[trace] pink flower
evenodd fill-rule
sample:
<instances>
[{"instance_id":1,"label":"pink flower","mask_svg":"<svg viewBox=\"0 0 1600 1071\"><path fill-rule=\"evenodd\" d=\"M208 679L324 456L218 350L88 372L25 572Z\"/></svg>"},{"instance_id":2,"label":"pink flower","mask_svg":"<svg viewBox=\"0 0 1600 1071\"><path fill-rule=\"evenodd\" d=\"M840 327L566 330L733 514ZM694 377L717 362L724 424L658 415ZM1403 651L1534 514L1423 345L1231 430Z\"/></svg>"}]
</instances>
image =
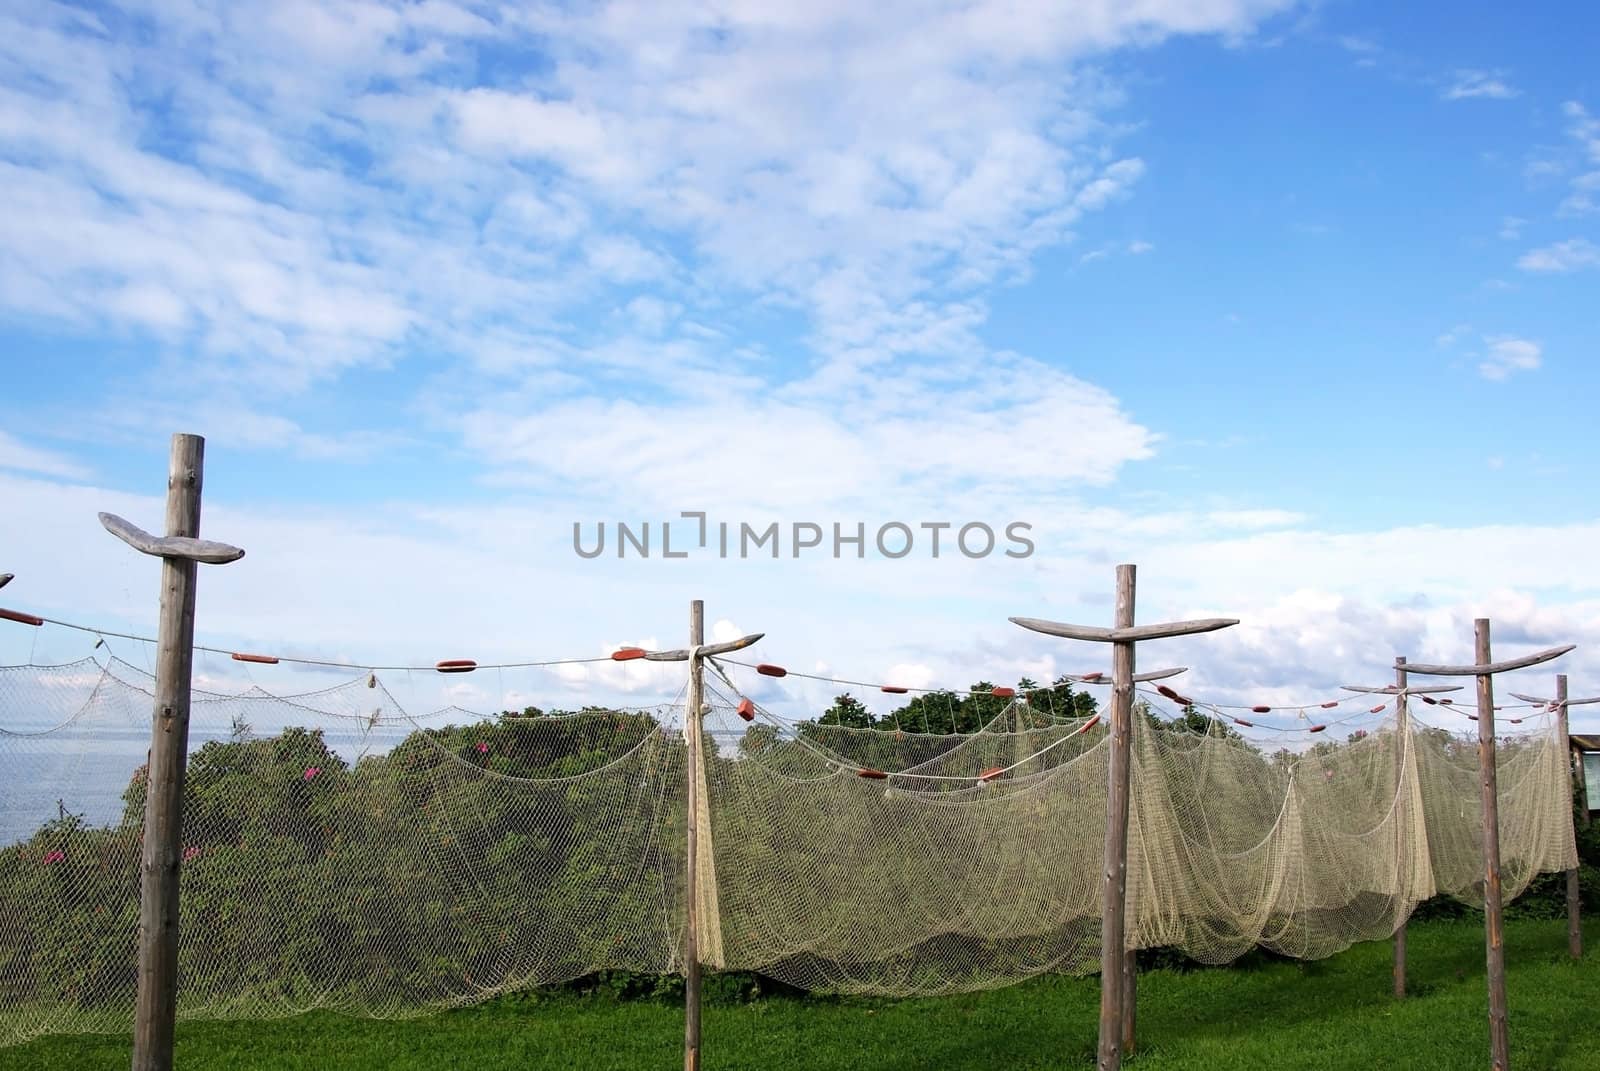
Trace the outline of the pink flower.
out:
<instances>
[{"instance_id":1,"label":"pink flower","mask_svg":"<svg viewBox=\"0 0 1600 1071\"><path fill-rule=\"evenodd\" d=\"M53 850L45 855L42 860L44 864L48 865L64 861L66 857L64 851L59 850Z\"/></svg>"},{"instance_id":2,"label":"pink flower","mask_svg":"<svg viewBox=\"0 0 1600 1071\"><path fill-rule=\"evenodd\" d=\"M304 779L308 781L316 777L321 771L319 767L312 766L307 768L304 773Z\"/></svg>"},{"instance_id":3,"label":"pink flower","mask_svg":"<svg viewBox=\"0 0 1600 1071\"><path fill-rule=\"evenodd\" d=\"M191 861L196 858L201 854L201 849L197 846L191 846L185 849L183 856L184 861Z\"/></svg>"},{"instance_id":4,"label":"pink flower","mask_svg":"<svg viewBox=\"0 0 1600 1071\"><path fill-rule=\"evenodd\" d=\"M489 749L487 742L479 742L476 746L479 753L487 753Z\"/></svg>"}]
</instances>

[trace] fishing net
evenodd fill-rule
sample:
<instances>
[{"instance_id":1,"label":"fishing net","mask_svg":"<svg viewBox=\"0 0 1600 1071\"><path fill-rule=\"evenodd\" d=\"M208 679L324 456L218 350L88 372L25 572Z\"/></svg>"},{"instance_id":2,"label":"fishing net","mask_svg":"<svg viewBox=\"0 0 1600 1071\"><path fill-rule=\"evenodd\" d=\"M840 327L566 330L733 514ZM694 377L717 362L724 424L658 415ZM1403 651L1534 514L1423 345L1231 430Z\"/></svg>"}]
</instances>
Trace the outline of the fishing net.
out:
<instances>
[{"instance_id":1,"label":"fishing net","mask_svg":"<svg viewBox=\"0 0 1600 1071\"><path fill-rule=\"evenodd\" d=\"M194 692L182 843L178 1016L187 1019L285 1016L321 1007L374 1016L408 1016L610 969L662 974L683 970L687 757L681 704L549 714L407 713L376 673L295 695ZM785 721L708 681L695 892L701 960L714 968L755 970L805 988L897 995L999 987L1042 972L1084 973L1098 968L1108 744L1105 723L1092 716L1059 717L1015 700L972 733L929 733ZM1176 728L1143 711L1135 720L1129 848L1129 947L1173 946L1204 962L1224 962L1256 946L1310 959L1392 933L1418 902L1438 892L1482 902L1476 743L1421 722L1374 721L1345 740L1271 751L1210 723L1204 731ZM51 1033L129 1030L134 1003L140 855L153 680L127 662L0 668L0 1043ZM1536 874L1576 865L1564 747L1549 716L1500 742L1499 781L1505 895L1516 896Z\"/></svg>"}]
</instances>

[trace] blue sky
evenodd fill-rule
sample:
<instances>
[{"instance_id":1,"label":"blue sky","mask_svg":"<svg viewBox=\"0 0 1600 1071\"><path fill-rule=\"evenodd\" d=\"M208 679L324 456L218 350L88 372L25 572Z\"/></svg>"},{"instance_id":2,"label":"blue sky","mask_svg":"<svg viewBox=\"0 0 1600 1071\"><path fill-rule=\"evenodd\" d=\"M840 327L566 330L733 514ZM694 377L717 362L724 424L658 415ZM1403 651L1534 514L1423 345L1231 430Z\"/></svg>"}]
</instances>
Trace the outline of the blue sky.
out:
<instances>
[{"instance_id":1,"label":"blue sky","mask_svg":"<svg viewBox=\"0 0 1600 1071\"><path fill-rule=\"evenodd\" d=\"M766 628L773 658L853 675L947 682L1049 675L1100 657L1015 633L1008 614L1105 618L1114 562L1141 563L1143 617L1225 612L1245 622L1232 634L1174 645L1209 695L1284 698L1384 672L1390 657L1465 657L1473 615L1492 613L1509 644L1600 641L1591 403L1600 377L1600 87L1587 46L1600 32L1593 6L1302 4L1271 0L1113 4L819 4L785 16L762 4L190 3L14 6L0 21L0 362L1 568L18 573L7 603L112 627L153 628L153 572L98 532L93 511L114 506L154 527L170 432L208 436L208 534L247 546L245 563L205 573L200 630L221 643L428 662L451 643L492 655L590 654L624 642L676 641L686 599L701 595L724 630ZM1029 560L582 561L570 551L572 521L659 521L696 508L736 522L1029 521L1038 549ZM8 630L0 654L78 653L72 636L19 638ZM551 683L576 692L667 684L593 677ZM1578 652L1574 688L1600 659Z\"/></svg>"}]
</instances>

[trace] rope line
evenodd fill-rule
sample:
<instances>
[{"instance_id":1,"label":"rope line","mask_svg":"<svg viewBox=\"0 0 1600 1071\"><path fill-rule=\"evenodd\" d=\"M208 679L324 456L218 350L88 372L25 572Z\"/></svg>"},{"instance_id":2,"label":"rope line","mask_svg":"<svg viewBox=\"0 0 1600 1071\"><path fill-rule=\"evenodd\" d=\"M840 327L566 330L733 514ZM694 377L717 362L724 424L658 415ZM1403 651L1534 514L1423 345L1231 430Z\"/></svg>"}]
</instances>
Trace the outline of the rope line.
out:
<instances>
[{"instance_id":1,"label":"rope line","mask_svg":"<svg viewBox=\"0 0 1600 1071\"><path fill-rule=\"evenodd\" d=\"M458 664L456 671L460 672L459 664L471 660L454 660L426 665L390 664L329 660L287 655L252 655L231 649L196 643L192 650L227 656L233 660L251 664L269 664L278 662L309 666L365 671L417 671L440 672L440 666L454 662ZM495 663L472 663L465 671L535 668L619 661L609 654L600 656L544 659ZM96 627L38 615L27 615L42 623L77 631L102 638L109 637L153 645L159 642L156 638Z\"/></svg>"}]
</instances>

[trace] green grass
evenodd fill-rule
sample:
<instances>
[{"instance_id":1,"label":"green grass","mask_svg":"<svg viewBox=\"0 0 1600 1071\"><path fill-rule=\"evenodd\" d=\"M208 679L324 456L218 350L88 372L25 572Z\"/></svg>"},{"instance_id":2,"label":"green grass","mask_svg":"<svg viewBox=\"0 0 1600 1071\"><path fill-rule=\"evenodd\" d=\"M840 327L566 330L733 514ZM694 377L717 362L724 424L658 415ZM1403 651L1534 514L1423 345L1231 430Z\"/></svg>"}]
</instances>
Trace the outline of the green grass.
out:
<instances>
[{"instance_id":1,"label":"green grass","mask_svg":"<svg viewBox=\"0 0 1600 1071\"><path fill-rule=\"evenodd\" d=\"M1417 1071L1483 1068L1488 1054L1481 925L1470 922L1435 922L1411 927L1411 998L1399 1003L1390 998L1390 945L1375 942L1316 963L1273 962L1249 969L1148 972L1139 981L1139 1052L1128 1064L1141 1069L1328 1069L1396 1067ZM516 998L409 1021L372 1021L320 1013L287 1020L182 1024L178 1031L177 1064L186 1071L232 1068L293 1069L578 1069L584 1071L681 1067L682 1009L659 1003L619 1003L599 997ZM704 1010L704 1066L708 1069L1019 1069L1093 1066L1098 980L1047 978L992 993L903 1001L839 1001L774 998ZM1600 1033L1591 1027L1600 986L1600 953L1577 964L1567 959L1563 922L1513 921L1507 925L1512 1058L1518 1070L1600 1068ZM74 1071L127 1067L127 1037L49 1037L0 1052L0 1067Z\"/></svg>"}]
</instances>

